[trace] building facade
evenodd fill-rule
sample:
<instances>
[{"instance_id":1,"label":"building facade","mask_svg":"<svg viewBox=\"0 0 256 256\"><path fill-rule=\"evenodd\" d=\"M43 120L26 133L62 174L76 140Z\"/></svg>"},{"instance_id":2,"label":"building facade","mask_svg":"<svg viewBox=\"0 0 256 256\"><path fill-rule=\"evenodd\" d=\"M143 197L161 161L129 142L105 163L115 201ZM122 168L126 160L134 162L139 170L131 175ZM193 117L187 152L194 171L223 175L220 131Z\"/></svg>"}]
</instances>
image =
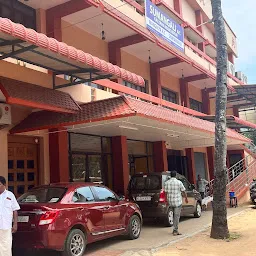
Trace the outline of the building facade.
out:
<instances>
[{"instance_id":1,"label":"building facade","mask_svg":"<svg viewBox=\"0 0 256 256\"><path fill-rule=\"evenodd\" d=\"M0 98L2 113L7 119L0 121L0 167L0 174L8 177L8 187L18 196L34 186L51 182L82 181L100 182L110 187L119 193L125 193L131 175L140 172L148 172L176 170L194 183L198 174L209 180L214 179L214 124L211 119L215 115L216 51L214 27L210 21L212 17L210 1L196 0L140 0L62 0L42 1L38 0L20 1L0 1L0 48L2 56L0 62ZM240 128L227 130L228 156L226 164L230 167L244 158L246 153L241 145L250 141L237 132ZM226 22L228 46L228 87L231 94L244 83L236 77L233 69L237 52L236 36ZM234 100L228 103L227 115L235 118L235 123L241 123L239 116L239 107ZM245 126L255 127L248 121Z\"/></svg>"}]
</instances>

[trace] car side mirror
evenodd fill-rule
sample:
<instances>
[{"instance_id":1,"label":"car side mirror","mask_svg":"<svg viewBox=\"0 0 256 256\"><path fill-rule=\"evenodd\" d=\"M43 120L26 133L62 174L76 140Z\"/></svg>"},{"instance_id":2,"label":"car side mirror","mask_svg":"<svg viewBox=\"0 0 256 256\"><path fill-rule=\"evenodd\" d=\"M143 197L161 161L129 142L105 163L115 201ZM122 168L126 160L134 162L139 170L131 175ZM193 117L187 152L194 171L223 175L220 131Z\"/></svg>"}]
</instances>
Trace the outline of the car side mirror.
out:
<instances>
[{"instance_id":1,"label":"car side mirror","mask_svg":"<svg viewBox=\"0 0 256 256\"><path fill-rule=\"evenodd\" d=\"M125 196L123 195L119 195L119 201L124 201L125 200Z\"/></svg>"}]
</instances>

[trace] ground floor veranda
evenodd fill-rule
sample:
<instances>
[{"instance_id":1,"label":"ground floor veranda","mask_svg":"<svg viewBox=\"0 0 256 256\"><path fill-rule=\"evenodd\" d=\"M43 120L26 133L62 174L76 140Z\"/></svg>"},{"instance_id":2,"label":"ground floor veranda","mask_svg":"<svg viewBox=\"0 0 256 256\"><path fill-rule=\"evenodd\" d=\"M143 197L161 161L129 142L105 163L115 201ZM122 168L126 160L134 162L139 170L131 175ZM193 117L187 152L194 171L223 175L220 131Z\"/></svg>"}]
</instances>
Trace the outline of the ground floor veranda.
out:
<instances>
[{"instance_id":1,"label":"ground floor veranda","mask_svg":"<svg viewBox=\"0 0 256 256\"><path fill-rule=\"evenodd\" d=\"M206 121L145 102L125 97L117 97L112 99L102 100L81 105L80 114L66 114L48 111L39 111L33 112L11 129L7 128L0 131L1 147L0 161L2 166L0 174L8 177L8 187L18 196L34 186L51 182L84 181L104 183L118 193L125 194L130 176L139 172L143 173L169 171L174 170L186 176L191 183L196 183L198 173L204 178L210 180L214 178L214 124ZM231 165L245 157L243 150L234 150L234 148L239 149L239 144L245 143L245 138L228 129L227 143L229 144L228 159L228 165ZM16 115L21 110L16 109Z\"/></svg>"}]
</instances>

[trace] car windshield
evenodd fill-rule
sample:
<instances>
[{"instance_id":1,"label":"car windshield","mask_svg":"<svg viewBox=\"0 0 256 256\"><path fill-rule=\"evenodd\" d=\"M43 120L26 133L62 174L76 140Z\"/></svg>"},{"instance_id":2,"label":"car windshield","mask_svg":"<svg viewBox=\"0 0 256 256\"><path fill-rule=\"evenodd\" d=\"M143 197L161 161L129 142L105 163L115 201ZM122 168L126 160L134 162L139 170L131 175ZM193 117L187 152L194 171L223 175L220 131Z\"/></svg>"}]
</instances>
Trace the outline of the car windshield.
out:
<instances>
[{"instance_id":1,"label":"car windshield","mask_svg":"<svg viewBox=\"0 0 256 256\"><path fill-rule=\"evenodd\" d=\"M35 189L29 191L18 198L18 203L56 203L60 201L63 197L66 192L66 188L56 187L43 187L39 188L35 188Z\"/></svg>"},{"instance_id":2,"label":"car windshield","mask_svg":"<svg viewBox=\"0 0 256 256\"><path fill-rule=\"evenodd\" d=\"M132 177L130 184L130 190L156 190L161 189L162 185L161 176L157 175L145 175L141 176L136 176Z\"/></svg>"}]
</instances>

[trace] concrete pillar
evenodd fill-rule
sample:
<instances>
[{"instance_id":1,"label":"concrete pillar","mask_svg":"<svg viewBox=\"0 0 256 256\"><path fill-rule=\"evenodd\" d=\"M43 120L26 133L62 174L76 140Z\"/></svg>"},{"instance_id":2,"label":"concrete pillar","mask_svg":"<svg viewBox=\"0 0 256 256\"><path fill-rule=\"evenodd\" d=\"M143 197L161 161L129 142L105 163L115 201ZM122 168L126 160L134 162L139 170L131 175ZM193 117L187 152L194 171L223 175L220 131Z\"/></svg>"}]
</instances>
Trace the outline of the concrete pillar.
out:
<instances>
[{"instance_id":1,"label":"concrete pillar","mask_svg":"<svg viewBox=\"0 0 256 256\"><path fill-rule=\"evenodd\" d=\"M124 136L115 136L117 137L112 137L112 154L113 164L112 162L113 168L113 188L116 193L119 194L125 195L126 193L129 181L129 176L128 159L128 155L127 138Z\"/></svg>"},{"instance_id":2,"label":"concrete pillar","mask_svg":"<svg viewBox=\"0 0 256 256\"><path fill-rule=\"evenodd\" d=\"M174 5L174 9L179 15L180 13L181 18L183 16L182 7L182 0L173 0Z\"/></svg>"},{"instance_id":3,"label":"concrete pillar","mask_svg":"<svg viewBox=\"0 0 256 256\"><path fill-rule=\"evenodd\" d=\"M8 182L8 144L7 131L2 130L1 132L0 130L0 146L0 176L1 176L5 177Z\"/></svg>"},{"instance_id":4,"label":"concrete pillar","mask_svg":"<svg viewBox=\"0 0 256 256\"><path fill-rule=\"evenodd\" d=\"M67 131L62 128L63 129L53 129L49 130L49 141L50 173L50 181L51 183L58 182L69 182L70 178L69 177L69 163L68 142L68 135Z\"/></svg>"},{"instance_id":5,"label":"concrete pillar","mask_svg":"<svg viewBox=\"0 0 256 256\"><path fill-rule=\"evenodd\" d=\"M188 148L185 150L188 163L188 178L190 183L195 184L196 184L196 171L195 166L194 149L192 148Z\"/></svg>"},{"instance_id":6,"label":"concrete pillar","mask_svg":"<svg viewBox=\"0 0 256 256\"><path fill-rule=\"evenodd\" d=\"M150 75L151 85L152 95L159 98L162 98L162 91L160 77L160 68L154 66L154 64L151 64L150 67Z\"/></svg>"},{"instance_id":7,"label":"concrete pillar","mask_svg":"<svg viewBox=\"0 0 256 256\"><path fill-rule=\"evenodd\" d=\"M166 146L164 141L153 142L153 154L154 166L155 172L163 172L168 171L168 170L167 151Z\"/></svg>"},{"instance_id":8,"label":"concrete pillar","mask_svg":"<svg viewBox=\"0 0 256 256\"><path fill-rule=\"evenodd\" d=\"M180 79L180 90L181 106L182 104L185 108L186 107L190 108L189 96L188 85L189 87L188 82L184 81L184 79Z\"/></svg>"},{"instance_id":9,"label":"concrete pillar","mask_svg":"<svg viewBox=\"0 0 256 256\"><path fill-rule=\"evenodd\" d=\"M207 147L207 155L208 163L210 180L214 179L214 152L215 154L214 149L214 147L213 146L211 147Z\"/></svg>"}]
</instances>

